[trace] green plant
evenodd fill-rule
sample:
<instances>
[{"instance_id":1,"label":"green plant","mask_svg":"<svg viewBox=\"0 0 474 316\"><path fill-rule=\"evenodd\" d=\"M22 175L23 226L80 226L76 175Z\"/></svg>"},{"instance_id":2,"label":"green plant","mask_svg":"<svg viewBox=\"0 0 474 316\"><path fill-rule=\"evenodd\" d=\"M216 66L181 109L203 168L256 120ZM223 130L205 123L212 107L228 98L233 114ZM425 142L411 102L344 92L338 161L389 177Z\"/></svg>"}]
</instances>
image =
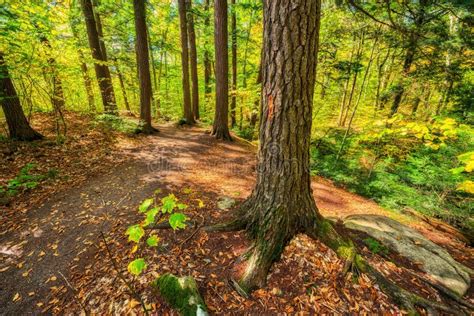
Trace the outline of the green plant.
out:
<instances>
[{"instance_id":1,"label":"green plant","mask_svg":"<svg viewBox=\"0 0 474 316\"><path fill-rule=\"evenodd\" d=\"M388 248L383 245L378 241L377 240L370 237L363 240L363 241L371 252L375 254L380 254L385 256L388 255L389 251Z\"/></svg>"},{"instance_id":2,"label":"green plant","mask_svg":"<svg viewBox=\"0 0 474 316\"><path fill-rule=\"evenodd\" d=\"M8 195L14 195L18 194L20 190L25 190L32 189L36 188L41 180L45 179L44 175L31 174L31 172L37 165L33 163L28 163L22 168L17 176L9 181L6 186L6 190Z\"/></svg>"},{"instance_id":3,"label":"green plant","mask_svg":"<svg viewBox=\"0 0 474 316\"><path fill-rule=\"evenodd\" d=\"M132 120L121 117L115 115L107 114L100 114L95 119L95 123L103 126L107 128L128 134L136 134L140 132L140 128L138 124Z\"/></svg>"},{"instance_id":4,"label":"green plant","mask_svg":"<svg viewBox=\"0 0 474 316\"><path fill-rule=\"evenodd\" d=\"M144 220L140 223L129 226L125 233L128 237L128 240L135 244L132 249L132 253L135 253L140 250L140 247L157 247L159 242L159 237L145 230L148 227L153 224L167 220L173 230L184 229L186 225L187 216L179 211L187 209L188 205L179 202L178 198L173 194L169 194L157 202L154 197L145 200L138 206L138 212L144 215ZM139 275L146 269L147 264L144 258L140 256L128 264L128 271L134 275ZM155 192L159 193L162 192L158 190Z\"/></svg>"}]
</instances>

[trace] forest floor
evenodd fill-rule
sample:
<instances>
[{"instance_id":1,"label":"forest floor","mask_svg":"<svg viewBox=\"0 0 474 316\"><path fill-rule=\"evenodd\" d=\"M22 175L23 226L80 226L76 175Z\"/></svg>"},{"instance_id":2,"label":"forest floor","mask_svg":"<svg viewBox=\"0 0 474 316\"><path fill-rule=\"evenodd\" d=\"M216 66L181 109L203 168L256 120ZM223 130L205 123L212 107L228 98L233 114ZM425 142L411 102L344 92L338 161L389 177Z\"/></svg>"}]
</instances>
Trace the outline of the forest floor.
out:
<instances>
[{"instance_id":1,"label":"forest floor","mask_svg":"<svg viewBox=\"0 0 474 316\"><path fill-rule=\"evenodd\" d=\"M92 126L89 118L69 113L70 133L65 143L57 144L54 140L54 129L47 115L35 117L36 127L50 139L30 144L0 143L0 185L14 177L27 162L35 162L37 173L46 173L53 168L57 176L43 180L37 188L14 197L8 206L0 207L0 314L13 315L42 312L55 314L89 312L100 314L117 314L142 313L140 305L120 279L114 264L127 275L126 268L133 255L124 233L128 226L139 222L142 216L136 210L141 201L152 196L162 197L171 193L190 206L186 213L194 222L207 223L221 221L231 216L233 210L221 210L216 206L220 197L230 197L240 202L251 192L255 177L255 147L244 141L218 142L201 127L179 128L172 125L159 125L160 132L153 135L129 137ZM234 264L245 250L247 242L243 233L207 233L189 227L177 232L166 230L157 231L161 246L155 250L146 252L148 268L140 278L127 277L150 309L161 314L171 313L169 307L146 285L157 276L167 272L195 277L211 313L241 314L308 313L398 313L397 309L370 279L363 275L355 283L349 274L345 279L341 275L343 264L333 252L320 243L302 235L297 237L287 246L281 259L273 267L266 287L257 291L249 298L240 297L228 283ZM453 236L414 218L385 210L372 201L337 187L325 179L315 177L312 184L317 205L323 215L339 218L354 214L378 214L392 217L418 230L431 240L447 249L456 260L474 269L474 251ZM372 264L404 286L430 299L439 299L439 294L420 280L408 267L404 267L402 258L383 259L364 250ZM473 289L464 298L474 303ZM203 201L204 207L198 207L198 201Z\"/></svg>"}]
</instances>

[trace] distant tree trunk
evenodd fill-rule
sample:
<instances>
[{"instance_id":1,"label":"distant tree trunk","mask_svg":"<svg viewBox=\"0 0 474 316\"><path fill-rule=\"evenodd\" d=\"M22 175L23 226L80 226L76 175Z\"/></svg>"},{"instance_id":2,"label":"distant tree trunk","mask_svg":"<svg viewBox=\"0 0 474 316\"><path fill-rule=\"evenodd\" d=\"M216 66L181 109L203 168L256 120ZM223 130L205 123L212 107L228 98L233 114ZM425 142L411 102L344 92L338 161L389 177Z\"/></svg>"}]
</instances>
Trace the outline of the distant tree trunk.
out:
<instances>
[{"instance_id":1,"label":"distant tree trunk","mask_svg":"<svg viewBox=\"0 0 474 316\"><path fill-rule=\"evenodd\" d=\"M380 97L382 85L384 69L384 67L389 57L391 50L391 48L389 47L385 56L381 60L380 57L380 53L377 57L377 83L376 94L375 109L378 110L380 109Z\"/></svg>"},{"instance_id":2,"label":"distant tree trunk","mask_svg":"<svg viewBox=\"0 0 474 316\"><path fill-rule=\"evenodd\" d=\"M197 58L196 39L194 23L194 18L192 10L192 0L186 0L187 24L188 32L189 48L190 66L191 70L192 92L192 108L194 117L197 121L200 117L199 112L199 84L198 79Z\"/></svg>"},{"instance_id":3,"label":"distant tree trunk","mask_svg":"<svg viewBox=\"0 0 474 316\"><path fill-rule=\"evenodd\" d=\"M251 33L253 19L254 15L254 11L252 11L251 14L250 20L246 34L244 53L243 63L242 70L242 78L243 76L242 85L242 89L245 90L247 89L247 67L248 61L249 45ZM245 102L244 101L245 98L243 94L241 97L240 112L240 116L239 129L242 130L243 124L243 107ZM252 116L250 119L250 123L252 123ZM256 122L256 116L255 118L255 124ZM250 124L253 128L252 124Z\"/></svg>"},{"instance_id":4,"label":"distant tree trunk","mask_svg":"<svg viewBox=\"0 0 474 316\"><path fill-rule=\"evenodd\" d=\"M414 60L416 47L416 39L412 38L409 43L405 56L403 65L402 74L402 81L398 84L397 89L390 111L389 117L391 117L398 112L405 89L403 79L405 79L409 76L410 70Z\"/></svg>"},{"instance_id":5,"label":"distant tree trunk","mask_svg":"<svg viewBox=\"0 0 474 316\"><path fill-rule=\"evenodd\" d=\"M47 76L51 76L52 82L53 92L51 97L51 101L55 115L56 134L61 135L60 126L62 122L63 128L63 135L66 135L67 131L67 126L64 118L65 102L64 94L63 90L62 81L58 73L57 68L56 62L55 58L51 56L51 45L49 41L45 35L40 35L40 41L46 50L46 54L48 57L47 61L48 65L45 75Z\"/></svg>"},{"instance_id":6,"label":"distant tree trunk","mask_svg":"<svg viewBox=\"0 0 474 316\"><path fill-rule=\"evenodd\" d=\"M216 101L215 114L212 134L218 139L227 140L231 140L228 125L228 53L228 23L227 0L215 0L215 35L214 39L215 47L215 59L216 87Z\"/></svg>"},{"instance_id":7,"label":"distant tree trunk","mask_svg":"<svg viewBox=\"0 0 474 316\"><path fill-rule=\"evenodd\" d=\"M149 28L147 25L147 37L149 48L149 54L151 63L151 67L153 76L153 88L155 92L154 93L158 95L156 97L152 93L152 98L154 105L155 109L154 113L158 116L159 115L160 101L159 90L158 85L158 81L156 72L156 68L154 54L152 46L150 33Z\"/></svg>"},{"instance_id":8,"label":"distant tree trunk","mask_svg":"<svg viewBox=\"0 0 474 316\"><path fill-rule=\"evenodd\" d=\"M232 84L231 103L230 107L231 125L233 128L236 124L236 105L237 83L237 41L236 6L236 0L231 0L231 6L232 4L231 10L232 14L231 19L231 24L232 46Z\"/></svg>"},{"instance_id":9,"label":"distant tree trunk","mask_svg":"<svg viewBox=\"0 0 474 316\"><path fill-rule=\"evenodd\" d=\"M117 114L117 107L110 72L108 66L105 64L106 60L101 50L98 32L97 31L91 0L81 0L81 5L85 20L88 35L89 45L91 50L92 56L95 60L95 70L100 89L105 112L109 114Z\"/></svg>"},{"instance_id":10,"label":"distant tree trunk","mask_svg":"<svg viewBox=\"0 0 474 316\"><path fill-rule=\"evenodd\" d=\"M94 14L94 18L99 39L100 47L101 51L104 61L108 61L108 57L106 49L104 37L103 33L103 29L99 12L98 13L99 0L92 0L93 10Z\"/></svg>"},{"instance_id":11,"label":"distant tree trunk","mask_svg":"<svg viewBox=\"0 0 474 316\"><path fill-rule=\"evenodd\" d=\"M206 99L208 98L210 93L212 92L211 85L211 77L212 73L211 64L211 59L209 49L209 44L206 36L203 61L204 63L204 75L205 91ZM210 0L205 0L204 7L205 12L206 16L204 21L205 29L208 30L210 26L209 8L210 4Z\"/></svg>"},{"instance_id":12,"label":"distant tree trunk","mask_svg":"<svg viewBox=\"0 0 474 316\"><path fill-rule=\"evenodd\" d=\"M146 21L146 17L145 0L133 0L135 21L136 39L137 63L139 71L140 91L140 123L142 132L147 134L153 132L153 128L151 124L151 109L152 89L151 82L149 58L148 41Z\"/></svg>"},{"instance_id":13,"label":"distant tree trunk","mask_svg":"<svg viewBox=\"0 0 474 316\"><path fill-rule=\"evenodd\" d=\"M181 45L182 76L183 94L183 99L184 117L187 124L194 124L194 117L192 109L189 76L189 62L188 39L187 23L186 4L186 0L178 0L180 23Z\"/></svg>"},{"instance_id":14,"label":"distant tree trunk","mask_svg":"<svg viewBox=\"0 0 474 316\"><path fill-rule=\"evenodd\" d=\"M0 102L5 116L9 131L9 136L10 138L22 141L30 141L43 138L43 136L34 130L30 125L25 116L18 96L8 71L8 68L4 60L4 54L0 50Z\"/></svg>"},{"instance_id":15,"label":"distant tree trunk","mask_svg":"<svg viewBox=\"0 0 474 316\"><path fill-rule=\"evenodd\" d=\"M121 70L120 72L119 63L118 64L117 59L114 57L113 58L112 57L114 64L117 74L122 92L122 93L124 100L125 107L129 115L130 113L131 115L131 110L127 95L123 76Z\"/></svg>"},{"instance_id":16,"label":"distant tree trunk","mask_svg":"<svg viewBox=\"0 0 474 316\"><path fill-rule=\"evenodd\" d=\"M354 43L350 54L349 63L350 67L347 71L347 76L343 89L343 93L341 98L341 102L338 120L338 126L342 126L342 124L345 108L346 100L348 93L348 89L351 77L352 71L352 65L355 53L356 46L355 43L356 37L354 34L353 43Z\"/></svg>"},{"instance_id":17,"label":"distant tree trunk","mask_svg":"<svg viewBox=\"0 0 474 316\"><path fill-rule=\"evenodd\" d=\"M88 67L85 61L84 55L80 47L80 41L75 24L76 23L71 19L70 24L71 30L77 46L77 50L79 57L84 84L87 96L89 108L91 112L96 112L95 104L95 100L92 86L92 82L88 72Z\"/></svg>"}]
</instances>

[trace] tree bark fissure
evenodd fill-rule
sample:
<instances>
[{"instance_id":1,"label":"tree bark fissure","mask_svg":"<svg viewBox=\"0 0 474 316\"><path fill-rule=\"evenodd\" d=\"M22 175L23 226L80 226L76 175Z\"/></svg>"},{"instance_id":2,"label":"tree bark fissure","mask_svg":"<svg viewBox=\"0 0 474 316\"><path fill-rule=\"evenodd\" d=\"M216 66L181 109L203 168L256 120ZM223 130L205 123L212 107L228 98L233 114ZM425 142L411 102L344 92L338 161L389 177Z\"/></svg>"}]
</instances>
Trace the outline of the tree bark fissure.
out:
<instances>
[{"instance_id":1,"label":"tree bark fissure","mask_svg":"<svg viewBox=\"0 0 474 316\"><path fill-rule=\"evenodd\" d=\"M150 71L147 29L146 22L146 17L145 0L134 0L135 25L136 33L136 40L137 62L139 71L140 91L140 122L141 128L144 133L149 133L153 132L153 128L151 124L151 111L152 89Z\"/></svg>"},{"instance_id":2,"label":"tree bark fissure","mask_svg":"<svg viewBox=\"0 0 474 316\"><path fill-rule=\"evenodd\" d=\"M186 9L186 0L178 0L180 23L181 47L182 76L183 96L183 105L184 117L187 124L194 124L194 117L192 109L191 98L190 86L189 67L189 61L188 38L187 22Z\"/></svg>"},{"instance_id":3,"label":"tree bark fissure","mask_svg":"<svg viewBox=\"0 0 474 316\"><path fill-rule=\"evenodd\" d=\"M228 29L227 30L228 23L227 0L215 0L215 53L216 95L215 114L212 133L217 139L227 140L231 140L228 124L229 101L228 98L229 87L228 80Z\"/></svg>"},{"instance_id":4,"label":"tree bark fissure","mask_svg":"<svg viewBox=\"0 0 474 316\"><path fill-rule=\"evenodd\" d=\"M107 64L106 65L107 60L102 51L96 22L95 20L93 6L91 0L81 0L81 5L85 20L90 48L92 56L95 61L94 66L102 98L104 109L105 112L109 114L117 114L117 108L113 86L109 68Z\"/></svg>"}]
</instances>

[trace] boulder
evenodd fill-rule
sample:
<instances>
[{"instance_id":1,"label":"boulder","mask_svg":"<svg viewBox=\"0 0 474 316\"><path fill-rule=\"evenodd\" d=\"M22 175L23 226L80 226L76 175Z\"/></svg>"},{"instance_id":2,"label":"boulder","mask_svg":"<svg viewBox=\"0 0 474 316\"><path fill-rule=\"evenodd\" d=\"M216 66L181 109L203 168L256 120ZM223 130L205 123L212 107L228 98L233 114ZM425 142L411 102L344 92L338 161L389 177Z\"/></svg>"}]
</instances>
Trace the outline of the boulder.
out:
<instances>
[{"instance_id":1,"label":"boulder","mask_svg":"<svg viewBox=\"0 0 474 316\"><path fill-rule=\"evenodd\" d=\"M208 314L206 305L199 292L196 281L191 276L179 277L169 273L161 276L150 285L157 290L162 298L172 307L178 311L182 316L207 316Z\"/></svg>"},{"instance_id":2,"label":"boulder","mask_svg":"<svg viewBox=\"0 0 474 316\"><path fill-rule=\"evenodd\" d=\"M455 261L447 251L426 238L415 230L387 217L378 215L354 215L344 218L344 224L347 228L363 232L382 243L384 246L415 263L434 280L443 286L449 289L460 296L464 295L470 287L470 277L473 273L472 270Z\"/></svg>"}]
</instances>

